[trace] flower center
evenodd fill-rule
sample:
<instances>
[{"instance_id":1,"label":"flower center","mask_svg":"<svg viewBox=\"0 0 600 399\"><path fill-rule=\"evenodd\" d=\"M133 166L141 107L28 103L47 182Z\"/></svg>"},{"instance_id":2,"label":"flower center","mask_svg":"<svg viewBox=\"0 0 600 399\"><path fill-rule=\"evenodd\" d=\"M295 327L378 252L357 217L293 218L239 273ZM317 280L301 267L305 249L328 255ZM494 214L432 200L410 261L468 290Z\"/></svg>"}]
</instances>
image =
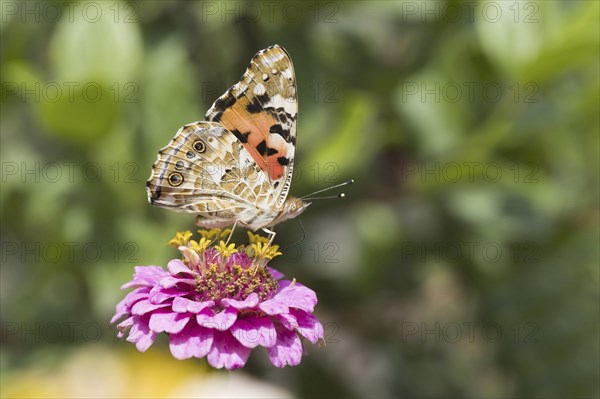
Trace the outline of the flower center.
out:
<instances>
[{"instance_id":1,"label":"flower center","mask_svg":"<svg viewBox=\"0 0 600 399\"><path fill-rule=\"evenodd\" d=\"M215 264L211 264L207 269L203 270L200 275L196 277L196 291L199 296L198 300L203 301L212 300L217 301L225 298L229 298L237 300L243 300L253 293L257 293L261 301L271 298L278 287L278 283L269 272L267 268L259 267L258 268L250 267L244 268L239 265L228 266L227 263L220 268Z\"/></svg>"},{"instance_id":2,"label":"flower center","mask_svg":"<svg viewBox=\"0 0 600 399\"><path fill-rule=\"evenodd\" d=\"M183 257L183 262L192 270L200 274L195 279L196 286L194 299L200 301L219 301L226 298L238 300L245 300L251 293L256 293L262 301L269 299L275 294L279 286L277 280L272 276L267 267L267 262L280 254L278 245L272 245L269 239L248 232L250 245L246 246L242 245L238 246L225 242L221 239L230 234L230 230L211 229L213 230L198 230L202 237L199 241L191 240L192 235L190 231L180 232L168 243L179 249Z\"/></svg>"}]
</instances>

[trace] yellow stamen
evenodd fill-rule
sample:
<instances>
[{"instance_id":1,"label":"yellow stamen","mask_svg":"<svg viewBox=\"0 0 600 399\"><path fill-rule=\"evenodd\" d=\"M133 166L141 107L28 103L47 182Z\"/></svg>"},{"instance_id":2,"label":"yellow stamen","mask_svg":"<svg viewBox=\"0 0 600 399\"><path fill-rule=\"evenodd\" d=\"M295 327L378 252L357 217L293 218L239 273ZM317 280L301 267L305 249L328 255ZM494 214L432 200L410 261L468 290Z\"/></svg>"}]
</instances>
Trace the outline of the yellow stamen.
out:
<instances>
[{"instance_id":1,"label":"yellow stamen","mask_svg":"<svg viewBox=\"0 0 600 399\"><path fill-rule=\"evenodd\" d=\"M209 240L204 237L202 237L198 243L194 240L190 240L189 244L188 246L199 254L203 254L206 250L209 244L210 244L210 240Z\"/></svg>"},{"instance_id":2,"label":"yellow stamen","mask_svg":"<svg viewBox=\"0 0 600 399\"><path fill-rule=\"evenodd\" d=\"M282 253L278 251L279 247L278 245L268 245L268 241L267 243L258 242L251 245L252 250L250 255L257 259L264 259L271 260L277 256L282 255Z\"/></svg>"},{"instance_id":3,"label":"yellow stamen","mask_svg":"<svg viewBox=\"0 0 600 399\"><path fill-rule=\"evenodd\" d=\"M237 252L236 246L232 243L233 244L226 245L224 241L220 241L218 246L214 247L218 250L222 257L226 258L233 254Z\"/></svg>"},{"instance_id":4,"label":"yellow stamen","mask_svg":"<svg viewBox=\"0 0 600 399\"><path fill-rule=\"evenodd\" d=\"M180 246L186 246L192 236L192 232L188 230L184 232L177 232L174 238L169 241L168 244L169 245L175 246L176 248Z\"/></svg>"}]
</instances>

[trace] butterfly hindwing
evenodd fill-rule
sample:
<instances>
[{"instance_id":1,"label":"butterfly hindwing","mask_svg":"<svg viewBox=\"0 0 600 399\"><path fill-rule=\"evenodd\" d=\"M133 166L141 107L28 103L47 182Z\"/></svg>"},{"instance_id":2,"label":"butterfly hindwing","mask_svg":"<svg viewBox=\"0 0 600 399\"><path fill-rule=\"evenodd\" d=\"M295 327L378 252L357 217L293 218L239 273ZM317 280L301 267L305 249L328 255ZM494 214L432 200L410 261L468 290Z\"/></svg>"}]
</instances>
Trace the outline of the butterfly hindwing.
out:
<instances>
[{"instance_id":1,"label":"butterfly hindwing","mask_svg":"<svg viewBox=\"0 0 600 399\"><path fill-rule=\"evenodd\" d=\"M272 202L260 205L280 208L287 197L292 177L296 139L297 100L295 75L292 62L288 54L282 47L275 45L260 51L253 57L246 71L239 82L232 87L212 105L206 115L206 120L220 123L234 134L267 177L271 184L269 188L273 193Z\"/></svg>"},{"instance_id":2,"label":"butterfly hindwing","mask_svg":"<svg viewBox=\"0 0 600 399\"><path fill-rule=\"evenodd\" d=\"M203 223L207 227L224 226L233 223L237 217L252 208L256 201L268 199L260 197L261 192L266 192L270 184L262 171L249 156L243 146L233 134L218 123L206 122L197 122L183 126L168 145L159 151L158 159L153 166L151 176L147 183L148 198L153 205L187 211L196 214L213 223Z\"/></svg>"}]
</instances>

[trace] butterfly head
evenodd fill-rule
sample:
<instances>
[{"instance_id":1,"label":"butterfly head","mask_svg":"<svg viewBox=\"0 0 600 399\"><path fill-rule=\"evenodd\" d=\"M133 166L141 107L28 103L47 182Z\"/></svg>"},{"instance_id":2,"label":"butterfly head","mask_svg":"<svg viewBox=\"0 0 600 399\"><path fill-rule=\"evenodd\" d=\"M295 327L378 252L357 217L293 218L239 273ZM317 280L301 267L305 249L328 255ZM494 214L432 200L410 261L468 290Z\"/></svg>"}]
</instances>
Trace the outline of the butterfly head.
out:
<instances>
[{"instance_id":1,"label":"butterfly head","mask_svg":"<svg viewBox=\"0 0 600 399\"><path fill-rule=\"evenodd\" d=\"M301 214L311 203L310 202L306 202L299 198L290 197L284 202L283 207L278 216L276 220L277 223L290 219L294 218Z\"/></svg>"}]
</instances>

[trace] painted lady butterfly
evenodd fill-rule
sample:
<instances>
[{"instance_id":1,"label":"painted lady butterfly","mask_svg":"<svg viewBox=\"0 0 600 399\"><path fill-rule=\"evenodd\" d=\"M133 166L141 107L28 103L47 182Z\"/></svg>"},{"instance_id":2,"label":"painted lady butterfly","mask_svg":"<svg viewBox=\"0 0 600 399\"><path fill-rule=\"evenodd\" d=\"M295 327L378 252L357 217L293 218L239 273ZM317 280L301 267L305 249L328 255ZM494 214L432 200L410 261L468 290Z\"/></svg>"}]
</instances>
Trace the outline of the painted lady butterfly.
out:
<instances>
[{"instance_id":1,"label":"painted lady butterfly","mask_svg":"<svg viewBox=\"0 0 600 399\"><path fill-rule=\"evenodd\" d=\"M293 172L296 137L297 99L294 68L288 53L281 46L275 45L258 52L252 59L242 78L223 95L215 101L205 116L205 121L194 122L181 127L168 145L160 150L147 185L148 200L153 205L196 214L196 225L208 228L222 227L239 224L253 230L263 229L269 233L268 229L285 220L296 217L311 204L298 198L288 197Z\"/></svg>"}]
</instances>

